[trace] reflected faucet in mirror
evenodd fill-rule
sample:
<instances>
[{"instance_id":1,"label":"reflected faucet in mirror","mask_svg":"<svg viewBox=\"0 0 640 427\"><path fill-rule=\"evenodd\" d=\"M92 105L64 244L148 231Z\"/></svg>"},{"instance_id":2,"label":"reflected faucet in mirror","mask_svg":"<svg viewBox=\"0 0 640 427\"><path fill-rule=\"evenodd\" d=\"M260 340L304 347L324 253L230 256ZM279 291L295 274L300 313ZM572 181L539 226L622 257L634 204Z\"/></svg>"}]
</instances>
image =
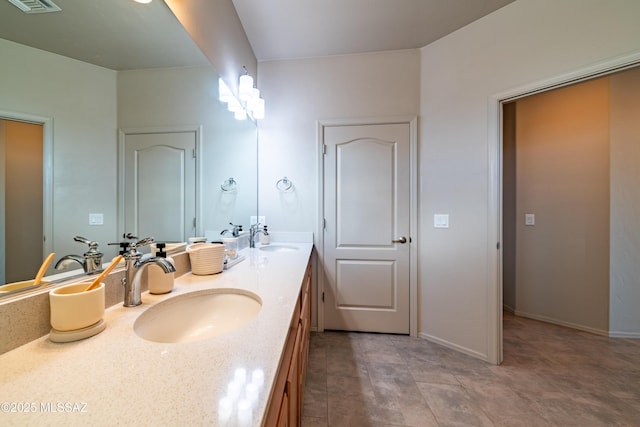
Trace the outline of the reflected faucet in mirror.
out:
<instances>
[{"instance_id":1,"label":"reflected faucet in mirror","mask_svg":"<svg viewBox=\"0 0 640 427\"><path fill-rule=\"evenodd\" d=\"M87 244L89 248L82 256L78 255L65 255L57 262L54 268L57 270L61 270L68 269L69 266L74 263L78 263L83 269L85 273L89 274L98 272L102 270L102 265L103 253L98 250L99 242L93 241L81 236L75 236L72 240L82 243Z\"/></svg>"},{"instance_id":2,"label":"reflected faucet in mirror","mask_svg":"<svg viewBox=\"0 0 640 427\"><path fill-rule=\"evenodd\" d=\"M231 222L228 224L232 226L232 228L230 229L226 229L221 232L220 235L224 236L226 233L230 234L234 237L239 237L241 231L243 231L243 226L241 225L235 225Z\"/></svg>"}]
</instances>

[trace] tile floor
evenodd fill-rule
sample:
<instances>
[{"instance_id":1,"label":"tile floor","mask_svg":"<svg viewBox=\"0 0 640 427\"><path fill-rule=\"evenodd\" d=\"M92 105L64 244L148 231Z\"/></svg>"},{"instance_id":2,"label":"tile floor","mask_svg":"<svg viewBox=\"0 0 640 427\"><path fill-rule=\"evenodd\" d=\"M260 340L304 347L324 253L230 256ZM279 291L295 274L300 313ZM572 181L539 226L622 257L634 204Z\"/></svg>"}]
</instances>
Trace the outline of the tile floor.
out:
<instances>
[{"instance_id":1,"label":"tile floor","mask_svg":"<svg viewBox=\"0 0 640 427\"><path fill-rule=\"evenodd\" d=\"M586 427L609 426L640 426L640 340L612 339L505 314L504 329L504 364L495 366L427 341L405 336L359 333L329 332L312 334L309 364L303 411L303 426L421 426L575 426Z\"/></svg>"}]
</instances>

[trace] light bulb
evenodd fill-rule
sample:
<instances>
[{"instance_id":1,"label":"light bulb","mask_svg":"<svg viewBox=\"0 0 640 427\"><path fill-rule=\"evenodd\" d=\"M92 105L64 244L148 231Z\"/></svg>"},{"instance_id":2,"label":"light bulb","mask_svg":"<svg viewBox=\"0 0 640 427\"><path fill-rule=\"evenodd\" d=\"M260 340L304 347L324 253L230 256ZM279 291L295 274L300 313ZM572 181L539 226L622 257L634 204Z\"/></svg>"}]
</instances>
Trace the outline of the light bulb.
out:
<instances>
[{"instance_id":1,"label":"light bulb","mask_svg":"<svg viewBox=\"0 0 640 427\"><path fill-rule=\"evenodd\" d=\"M253 118L257 120L264 119L265 113L265 103L264 99L260 98L256 101L256 105L252 113Z\"/></svg>"},{"instance_id":2,"label":"light bulb","mask_svg":"<svg viewBox=\"0 0 640 427\"><path fill-rule=\"evenodd\" d=\"M235 97L232 97L229 101L227 107L229 111L234 112L234 113L238 111L243 110L243 108L239 102Z\"/></svg>"},{"instance_id":3,"label":"light bulb","mask_svg":"<svg viewBox=\"0 0 640 427\"><path fill-rule=\"evenodd\" d=\"M237 120L244 120L247 118L247 114L245 110L243 109L240 110L235 112L234 114L234 118Z\"/></svg>"},{"instance_id":4,"label":"light bulb","mask_svg":"<svg viewBox=\"0 0 640 427\"><path fill-rule=\"evenodd\" d=\"M250 75L246 74L241 76L240 77L238 95L241 101L246 101L251 98L253 91L253 79Z\"/></svg>"}]
</instances>

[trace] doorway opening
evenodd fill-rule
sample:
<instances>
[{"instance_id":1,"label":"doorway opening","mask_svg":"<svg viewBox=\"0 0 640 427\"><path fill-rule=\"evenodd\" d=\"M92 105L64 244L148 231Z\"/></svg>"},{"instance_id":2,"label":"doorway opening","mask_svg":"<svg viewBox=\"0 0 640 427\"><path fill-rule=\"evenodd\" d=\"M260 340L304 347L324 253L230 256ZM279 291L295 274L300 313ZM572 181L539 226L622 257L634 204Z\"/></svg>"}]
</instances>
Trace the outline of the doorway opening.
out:
<instances>
[{"instance_id":1,"label":"doorway opening","mask_svg":"<svg viewBox=\"0 0 640 427\"><path fill-rule=\"evenodd\" d=\"M52 222L52 130L51 119L22 113L0 111L0 185L2 196L0 200L0 255L0 284L30 279L40 266L45 256L52 251L53 243L51 238Z\"/></svg>"},{"instance_id":2,"label":"doorway opening","mask_svg":"<svg viewBox=\"0 0 640 427\"><path fill-rule=\"evenodd\" d=\"M640 337L640 317L631 320L633 331L629 332L629 309L623 301L637 296L629 289L629 280L637 276L637 237L629 236L629 231L638 226L635 213L640 205L640 195L636 195L640 150L637 146L637 117L640 105L636 100L640 91L640 69L637 61L614 67L605 67L598 73L500 99L499 190L499 287L500 302L498 318L499 362L502 362L502 310L518 315L607 336Z\"/></svg>"}]
</instances>

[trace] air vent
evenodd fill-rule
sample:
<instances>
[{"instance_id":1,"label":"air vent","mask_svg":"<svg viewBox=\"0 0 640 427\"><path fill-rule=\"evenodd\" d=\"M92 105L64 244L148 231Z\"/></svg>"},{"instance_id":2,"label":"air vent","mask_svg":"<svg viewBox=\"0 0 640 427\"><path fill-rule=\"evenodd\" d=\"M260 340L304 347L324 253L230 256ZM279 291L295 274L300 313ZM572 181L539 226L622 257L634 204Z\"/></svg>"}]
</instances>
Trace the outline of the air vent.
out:
<instances>
[{"instance_id":1,"label":"air vent","mask_svg":"<svg viewBox=\"0 0 640 427\"><path fill-rule=\"evenodd\" d=\"M17 7L24 12L29 14L40 13L45 13L61 11L61 8L56 5L50 0L7 0L11 3Z\"/></svg>"}]
</instances>

